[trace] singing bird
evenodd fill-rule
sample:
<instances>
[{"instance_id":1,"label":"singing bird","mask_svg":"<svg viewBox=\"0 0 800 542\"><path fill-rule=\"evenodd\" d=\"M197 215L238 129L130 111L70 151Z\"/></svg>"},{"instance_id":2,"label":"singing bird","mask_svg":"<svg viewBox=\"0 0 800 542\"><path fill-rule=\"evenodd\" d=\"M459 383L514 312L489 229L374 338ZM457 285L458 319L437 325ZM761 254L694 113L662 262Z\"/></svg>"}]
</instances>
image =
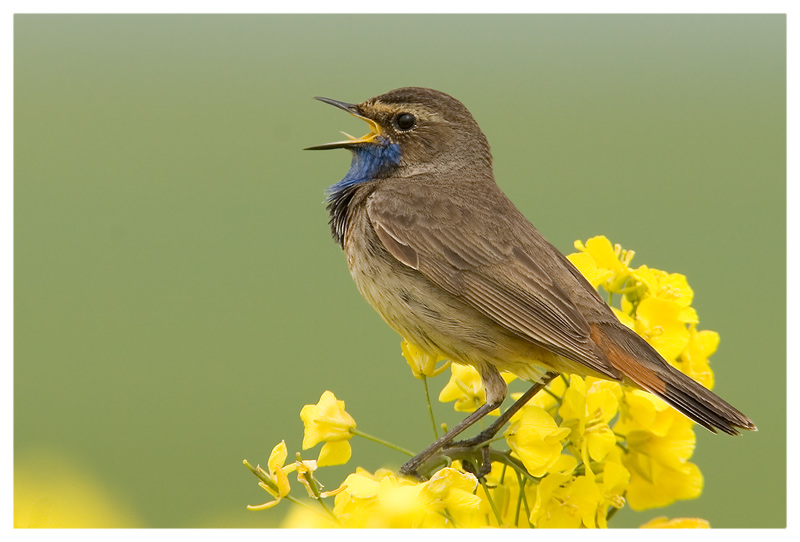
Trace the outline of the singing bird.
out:
<instances>
[{"instance_id":1,"label":"singing bird","mask_svg":"<svg viewBox=\"0 0 800 542\"><path fill-rule=\"evenodd\" d=\"M351 274L361 293L395 331L425 352L476 368L486 389L486 403L400 469L404 473L419 476L419 468L443 449L454 446L453 439L481 417L500 406L508 391L499 371L507 371L535 383L493 426L465 444L475 445L490 439L508 418L559 372L602 378L651 392L702 426L736 436L738 429L757 430L750 419L706 388L669 365L651 345L621 323L592 286L569 261L541 235L495 184L489 143L468 109L452 96L429 88L400 88L356 104L318 97L321 101L344 110L368 123L370 130L366 136L308 148L314 150L345 148L353 153L350 169L342 180L329 187L327 203L333 237L343 248Z\"/></svg>"}]
</instances>

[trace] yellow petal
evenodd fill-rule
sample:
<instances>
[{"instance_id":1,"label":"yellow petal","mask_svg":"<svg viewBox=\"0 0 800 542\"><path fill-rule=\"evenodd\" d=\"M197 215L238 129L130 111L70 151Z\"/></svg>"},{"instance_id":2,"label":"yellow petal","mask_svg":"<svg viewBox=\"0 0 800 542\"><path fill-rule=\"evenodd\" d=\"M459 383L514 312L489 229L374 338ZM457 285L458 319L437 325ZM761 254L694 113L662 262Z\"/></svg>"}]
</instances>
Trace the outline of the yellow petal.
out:
<instances>
[{"instance_id":1,"label":"yellow petal","mask_svg":"<svg viewBox=\"0 0 800 542\"><path fill-rule=\"evenodd\" d=\"M481 378L477 370L471 366L453 363L450 367L451 369L451 376L449 381L441 391L438 398L440 402L446 402L455 401L454 410L462 412L472 412L485 403L485 392ZM497 410L491 414L497 415Z\"/></svg>"},{"instance_id":2,"label":"yellow petal","mask_svg":"<svg viewBox=\"0 0 800 542\"><path fill-rule=\"evenodd\" d=\"M346 489L346 493L352 497L358 499L365 499L373 497L378 494L379 482L361 474L355 473L348 476L342 484Z\"/></svg>"},{"instance_id":3,"label":"yellow petal","mask_svg":"<svg viewBox=\"0 0 800 542\"><path fill-rule=\"evenodd\" d=\"M562 404L558 411L561 418L573 418L583 420L586 415L586 388L585 381L576 375L570 376L570 384L564 395Z\"/></svg>"},{"instance_id":4,"label":"yellow petal","mask_svg":"<svg viewBox=\"0 0 800 542\"><path fill-rule=\"evenodd\" d=\"M630 469L631 475L631 481L628 488L627 497L630 507L637 511L653 508L666 506L676 501L697 498L701 494L703 485L703 477L698 467L691 463L687 463L680 469L673 469L665 468L656 462L651 462L649 478L640 475L641 469L637 468ZM631 464L628 459L626 466Z\"/></svg>"},{"instance_id":5,"label":"yellow petal","mask_svg":"<svg viewBox=\"0 0 800 542\"><path fill-rule=\"evenodd\" d=\"M657 298L646 298L641 301L637 309L636 331L641 335L669 361L674 361L686 347L689 342L689 332L686 326L680 319L681 307L673 301Z\"/></svg>"},{"instance_id":6,"label":"yellow petal","mask_svg":"<svg viewBox=\"0 0 800 542\"><path fill-rule=\"evenodd\" d=\"M532 476L541 476L560 458L563 447L561 442L571 431L567 428L559 428L551 416L539 407L529 406L521 410L522 415L517 415L505 433L506 439L510 447L523 463Z\"/></svg>"},{"instance_id":7,"label":"yellow petal","mask_svg":"<svg viewBox=\"0 0 800 542\"><path fill-rule=\"evenodd\" d=\"M628 314L614 307L611 307L612 311L622 324L629 328L629 329L634 330L635 328L635 320Z\"/></svg>"},{"instance_id":8,"label":"yellow petal","mask_svg":"<svg viewBox=\"0 0 800 542\"><path fill-rule=\"evenodd\" d=\"M696 310L692 307L683 307L680 311L678 315L679 321L686 324L698 324L699 320Z\"/></svg>"},{"instance_id":9,"label":"yellow petal","mask_svg":"<svg viewBox=\"0 0 800 542\"><path fill-rule=\"evenodd\" d=\"M272 501L259 505L248 505L247 508L248 510L257 511L266 510L271 508L275 506L280 502L281 498L277 498L276 500Z\"/></svg>"},{"instance_id":10,"label":"yellow petal","mask_svg":"<svg viewBox=\"0 0 800 542\"><path fill-rule=\"evenodd\" d=\"M574 253L567 256L570 261L580 272L595 289L607 280L612 277L614 273L609 269L602 269L598 267L593 257L589 253L582 252L580 253Z\"/></svg>"},{"instance_id":11,"label":"yellow petal","mask_svg":"<svg viewBox=\"0 0 800 542\"><path fill-rule=\"evenodd\" d=\"M334 441L332 442L326 442L322 447L320 451L320 455L317 462L318 466L327 466L344 464L348 462L351 456L351 447L348 441Z\"/></svg>"},{"instance_id":12,"label":"yellow petal","mask_svg":"<svg viewBox=\"0 0 800 542\"><path fill-rule=\"evenodd\" d=\"M596 461L602 461L611 450L615 447L617 440L615 435L607 425L593 427L591 431L586 433L586 439L589 456Z\"/></svg>"},{"instance_id":13,"label":"yellow petal","mask_svg":"<svg viewBox=\"0 0 800 542\"><path fill-rule=\"evenodd\" d=\"M274 473L282 467L288 455L287 448L284 440L274 447L270 455L268 462L268 468L270 473Z\"/></svg>"},{"instance_id":14,"label":"yellow petal","mask_svg":"<svg viewBox=\"0 0 800 542\"><path fill-rule=\"evenodd\" d=\"M278 468L275 472L275 481L278 488L278 492L280 497L284 497L289 494L290 490L290 484L287 475L282 468Z\"/></svg>"},{"instance_id":15,"label":"yellow petal","mask_svg":"<svg viewBox=\"0 0 800 542\"><path fill-rule=\"evenodd\" d=\"M585 247L585 251L592 256L598 267L608 269L614 271L619 271L623 267L609 240L604 236L597 236L587 240Z\"/></svg>"},{"instance_id":16,"label":"yellow petal","mask_svg":"<svg viewBox=\"0 0 800 542\"><path fill-rule=\"evenodd\" d=\"M587 475L578 477L569 488L566 504L574 508L573 513L581 518L583 524L587 527L592 528L596 527L595 518L602 498L602 494L592 475Z\"/></svg>"},{"instance_id":17,"label":"yellow petal","mask_svg":"<svg viewBox=\"0 0 800 542\"><path fill-rule=\"evenodd\" d=\"M547 471L553 473L570 474L574 471L578 464L577 460L574 456L567 454L562 454L550 467Z\"/></svg>"}]
</instances>

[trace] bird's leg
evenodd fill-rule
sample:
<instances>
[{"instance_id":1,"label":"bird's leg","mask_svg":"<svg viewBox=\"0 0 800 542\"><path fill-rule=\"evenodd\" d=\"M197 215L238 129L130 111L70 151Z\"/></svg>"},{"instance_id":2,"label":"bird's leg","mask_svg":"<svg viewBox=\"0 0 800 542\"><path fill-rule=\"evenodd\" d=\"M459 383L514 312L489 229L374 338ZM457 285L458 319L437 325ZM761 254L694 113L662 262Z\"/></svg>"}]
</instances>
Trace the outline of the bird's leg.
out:
<instances>
[{"instance_id":1,"label":"bird's leg","mask_svg":"<svg viewBox=\"0 0 800 542\"><path fill-rule=\"evenodd\" d=\"M446 446L445 451L450 448L467 448L476 446L492 439L510 419L515 414L540 391L546 387L559 373L547 372L542 381L534 384L491 425L486 429L474 437L466 440L456 442Z\"/></svg>"},{"instance_id":2,"label":"bird's leg","mask_svg":"<svg viewBox=\"0 0 800 542\"><path fill-rule=\"evenodd\" d=\"M491 468L490 450L488 446L481 448L481 467L477 476L480 480L491 472Z\"/></svg>"},{"instance_id":3,"label":"bird's leg","mask_svg":"<svg viewBox=\"0 0 800 542\"><path fill-rule=\"evenodd\" d=\"M477 421L493 410L499 407L502 402L502 398L489 403L485 403L469 415L452 429L443 436L407 462L401 468L399 473L419 477L417 469L449 443L457 436Z\"/></svg>"}]
</instances>

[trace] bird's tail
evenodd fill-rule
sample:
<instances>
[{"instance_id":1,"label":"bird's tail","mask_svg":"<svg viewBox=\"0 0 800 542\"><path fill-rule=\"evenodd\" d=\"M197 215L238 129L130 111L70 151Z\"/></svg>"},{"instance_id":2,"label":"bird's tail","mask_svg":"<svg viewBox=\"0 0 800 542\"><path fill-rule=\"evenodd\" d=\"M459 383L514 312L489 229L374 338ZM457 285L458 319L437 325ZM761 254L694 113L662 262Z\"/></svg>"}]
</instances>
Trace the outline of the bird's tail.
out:
<instances>
[{"instance_id":1,"label":"bird's tail","mask_svg":"<svg viewBox=\"0 0 800 542\"><path fill-rule=\"evenodd\" d=\"M603 325L592 324L591 329L591 338L598 348L615 368L631 381L643 389L654 394L697 423L714 432L720 430L731 435L739 435L738 429L757 430L755 424L746 416L712 392L681 372L669 365L658 352L641 337L623 326Z\"/></svg>"}]
</instances>

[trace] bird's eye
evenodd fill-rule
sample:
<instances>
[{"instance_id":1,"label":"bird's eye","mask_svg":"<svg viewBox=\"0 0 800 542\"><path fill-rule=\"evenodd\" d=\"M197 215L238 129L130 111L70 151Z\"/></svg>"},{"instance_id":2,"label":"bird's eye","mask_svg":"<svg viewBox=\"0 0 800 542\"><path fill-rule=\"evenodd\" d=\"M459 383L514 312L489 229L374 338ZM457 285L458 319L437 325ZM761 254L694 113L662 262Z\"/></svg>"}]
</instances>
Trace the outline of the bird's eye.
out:
<instances>
[{"instance_id":1,"label":"bird's eye","mask_svg":"<svg viewBox=\"0 0 800 542\"><path fill-rule=\"evenodd\" d=\"M405 131L409 130L415 126L416 122L415 116L409 113L401 113L396 117L395 122L397 127L401 130Z\"/></svg>"}]
</instances>

